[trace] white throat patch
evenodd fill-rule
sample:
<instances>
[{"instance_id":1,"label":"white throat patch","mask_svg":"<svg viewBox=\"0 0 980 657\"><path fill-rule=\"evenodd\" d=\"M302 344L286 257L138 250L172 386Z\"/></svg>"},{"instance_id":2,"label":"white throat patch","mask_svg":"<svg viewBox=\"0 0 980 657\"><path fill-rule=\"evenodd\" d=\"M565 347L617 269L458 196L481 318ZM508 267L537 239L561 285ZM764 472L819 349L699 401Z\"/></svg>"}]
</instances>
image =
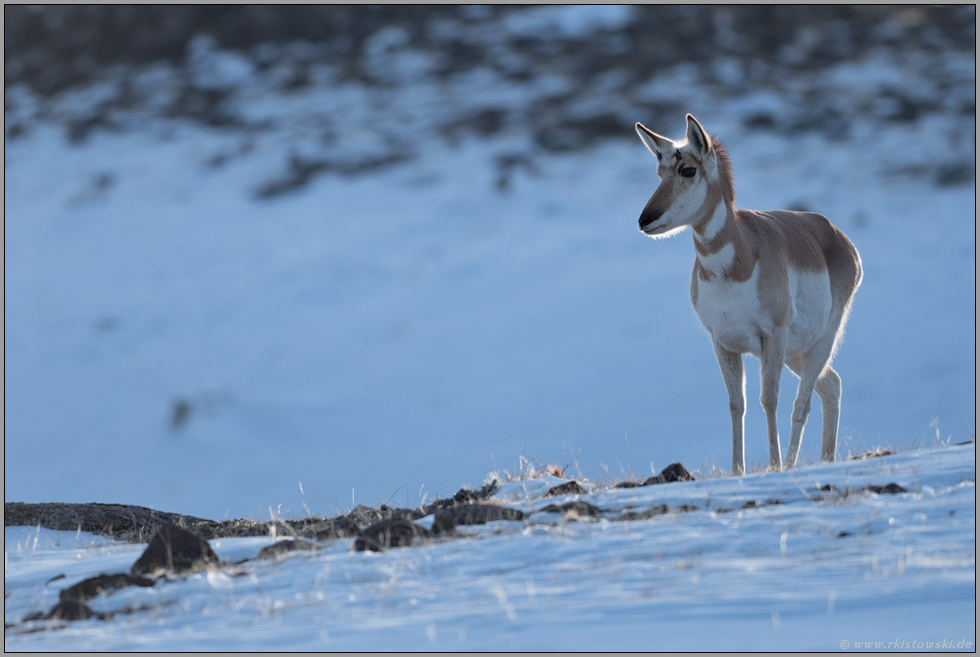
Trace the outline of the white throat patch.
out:
<instances>
[{"instance_id":1,"label":"white throat patch","mask_svg":"<svg viewBox=\"0 0 980 657\"><path fill-rule=\"evenodd\" d=\"M729 242L723 246L717 253L704 255L698 252L697 257L702 267L708 272L716 276L721 276L727 268L731 266L734 260L735 252L735 246Z\"/></svg>"},{"instance_id":2,"label":"white throat patch","mask_svg":"<svg viewBox=\"0 0 980 657\"><path fill-rule=\"evenodd\" d=\"M697 231L694 232L695 239L702 243L710 242L719 233L726 223L727 217L727 209L724 201L719 201L718 205L715 209L705 228L703 236L699 235Z\"/></svg>"}]
</instances>

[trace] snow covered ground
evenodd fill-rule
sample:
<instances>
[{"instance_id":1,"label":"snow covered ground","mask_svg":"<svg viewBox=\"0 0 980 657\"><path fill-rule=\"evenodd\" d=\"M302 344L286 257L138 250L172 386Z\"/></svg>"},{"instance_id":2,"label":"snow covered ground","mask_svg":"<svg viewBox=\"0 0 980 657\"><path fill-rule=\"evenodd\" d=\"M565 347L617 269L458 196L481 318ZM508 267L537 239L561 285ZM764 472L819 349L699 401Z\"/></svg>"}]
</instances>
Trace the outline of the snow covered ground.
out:
<instances>
[{"instance_id":1,"label":"snow covered ground","mask_svg":"<svg viewBox=\"0 0 980 657\"><path fill-rule=\"evenodd\" d=\"M786 473L764 473L627 489L601 489L586 495L540 499L555 478L518 481L503 485L496 500L532 514L526 522L503 521L458 529L465 536L378 553L350 552L351 539L325 542L317 552L293 552L275 561L250 561L158 583L152 588L128 588L91 602L97 612L142 608L104 620L20 622L29 612L49 610L60 590L99 573L127 572L144 548L83 534L7 527L5 540L5 623L19 623L5 632L5 650L538 650L933 650L941 647L975 651L975 444L909 451L894 456L814 466ZM210 541L221 559L240 562L276 538L241 538ZM582 499L606 512L603 519L563 517L540 508ZM664 504L673 512L641 520L614 520L625 509L637 513ZM896 483L908 492L878 495L862 488ZM819 491L832 483L837 492Z\"/></svg>"}]
</instances>

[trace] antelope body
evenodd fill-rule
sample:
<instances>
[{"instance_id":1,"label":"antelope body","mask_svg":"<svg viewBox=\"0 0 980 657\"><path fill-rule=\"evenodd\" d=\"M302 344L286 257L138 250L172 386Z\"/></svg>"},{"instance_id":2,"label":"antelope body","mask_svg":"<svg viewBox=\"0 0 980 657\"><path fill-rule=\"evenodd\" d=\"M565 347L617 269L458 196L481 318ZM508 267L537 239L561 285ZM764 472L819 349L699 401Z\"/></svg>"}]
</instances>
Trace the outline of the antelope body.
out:
<instances>
[{"instance_id":1,"label":"antelope body","mask_svg":"<svg viewBox=\"0 0 980 657\"><path fill-rule=\"evenodd\" d=\"M840 376L829 364L840 342L853 296L863 277L860 256L848 238L823 215L808 212L736 210L730 163L723 145L706 133L699 122L688 113L686 139L674 142L636 123L637 134L657 159L661 182L638 219L641 232L658 239L692 226L696 254L691 283L691 300L698 315L710 335L729 396L732 425L733 474L742 474L745 468L743 442L745 402L745 381L741 354L750 353L761 359L761 403L766 413L771 469L783 467L776 418L780 377L784 363L800 378L785 466L795 466L814 390L820 398L823 411L821 460L835 461L841 392Z\"/></svg>"}]
</instances>

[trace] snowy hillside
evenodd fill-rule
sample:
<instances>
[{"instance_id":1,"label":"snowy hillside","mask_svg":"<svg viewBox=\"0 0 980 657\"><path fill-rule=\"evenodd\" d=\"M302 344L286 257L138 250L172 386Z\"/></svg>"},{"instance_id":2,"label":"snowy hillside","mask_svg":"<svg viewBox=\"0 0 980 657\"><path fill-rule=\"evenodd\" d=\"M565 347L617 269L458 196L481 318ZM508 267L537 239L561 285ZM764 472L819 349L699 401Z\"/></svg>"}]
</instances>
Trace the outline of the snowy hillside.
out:
<instances>
[{"instance_id":1,"label":"snowy hillside","mask_svg":"<svg viewBox=\"0 0 980 657\"><path fill-rule=\"evenodd\" d=\"M526 519L459 527L455 536L381 552L352 552L350 539L321 541L315 551L295 551L277 558L254 560L260 549L278 541L274 538L217 539L209 542L225 564L198 573L159 579L154 586L126 588L88 600L92 612L106 617L69 621L39 619L58 601L60 592L98 574L127 572L146 546L116 543L90 534L6 527L5 542L5 650L329 650L334 651L429 650L643 651L654 650L975 650L975 444L970 444L811 467L784 473L761 473L623 489L595 487L587 494L541 498L557 478L526 479L503 484L492 501L525 512Z\"/></svg>"}]
</instances>

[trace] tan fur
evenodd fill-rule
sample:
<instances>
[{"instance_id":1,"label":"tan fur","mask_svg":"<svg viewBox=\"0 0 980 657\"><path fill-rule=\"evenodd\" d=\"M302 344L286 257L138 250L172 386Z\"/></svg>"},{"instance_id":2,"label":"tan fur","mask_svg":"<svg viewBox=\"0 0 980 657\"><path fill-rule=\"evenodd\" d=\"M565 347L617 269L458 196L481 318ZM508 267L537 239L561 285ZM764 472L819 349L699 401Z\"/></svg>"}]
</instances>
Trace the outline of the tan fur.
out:
<instances>
[{"instance_id":1,"label":"tan fur","mask_svg":"<svg viewBox=\"0 0 980 657\"><path fill-rule=\"evenodd\" d=\"M854 294L862 279L861 258L847 237L824 216L811 212L736 210L731 164L726 151L716 138L709 137L695 118L688 114L687 140L674 142L637 123L637 131L645 145L657 156L661 183L640 215L640 230L655 238L692 226L696 254L691 283L691 300L712 339L729 394L733 428L733 472L744 472L742 429L744 410L744 376L740 354L751 353L762 359L762 403L767 415L771 467L779 468L782 462L775 416L780 372L784 363L802 379L794 407L787 468L795 464L813 390L820 396L825 413L821 459L835 459L841 379L829 365L841 339Z\"/></svg>"}]
</instances>

